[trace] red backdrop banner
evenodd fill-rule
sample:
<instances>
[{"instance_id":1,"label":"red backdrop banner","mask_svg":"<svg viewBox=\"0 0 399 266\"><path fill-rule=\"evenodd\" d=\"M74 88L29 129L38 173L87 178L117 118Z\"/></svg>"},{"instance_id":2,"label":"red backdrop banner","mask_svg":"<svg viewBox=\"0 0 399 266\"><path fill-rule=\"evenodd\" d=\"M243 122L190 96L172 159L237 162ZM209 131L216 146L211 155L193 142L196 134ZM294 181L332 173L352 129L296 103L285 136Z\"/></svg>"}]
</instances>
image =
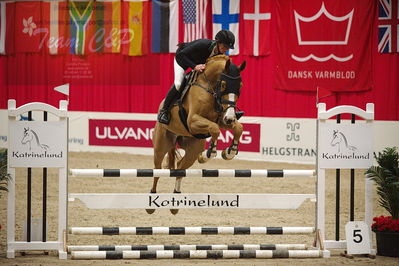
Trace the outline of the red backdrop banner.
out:
<instances>
[{"instance_id":1,"label":"red backdrop banner","mask_svg":"<svg viewBox=\"0 0 399 266\"><path fill-rule=\"evenodd\" d=\"M285 90L304 91L315 91L317 87L323 87L335 91L357 91L370 89L372 85L371 66L371 44L373 28L373 21L375 17L375 0L350 0L346 1L324 0L315 1L301 0L283 0L276 2L277 12L277 26L279 30L277 41L277 57L278 55L276 82L277 88Z\"/></svg>"},{"instance_id":2,"label":"red backdrop banner","mask_svg":"<svg viewBox=\"0 0 399 266\"><path fill-rule=\"evenodd\" d=\"M6 55L0 55L0 109L7 109L7 99L16 99L19 105L34 101L45 102L58 107L58 101L66 97L52 89L66 83L70 83L69 111L156 113L159 105L173 81L173 53L159 54L148 53L142 56L129 56L122 53L92 53L85 55L69 55L69 46L61 46L63 51L58 50L58 55L49 54L49 47L33 53L16 53L13 46L5 43ZM241 54L232 57L233 62L238 65L247 60L247 67L242 73L243 86L238 105L249 116L315 118L316 88L311 91L286 90L276 89L275 79L277 67L284 63L279 61L278 44L285 27L278 24L276 13L277 5L286 3L286 0L277 1L272 0L270 27L271 52L269 56L256 56ZM358 47L360 51L365 46L371 46L371 63L367 67L367 77L371 80L371 90L354 91L347 87L319 100L327 103L328 108L340 105L353 105L363 109L370 102L375 103L376 119L383 120L399 120L399 53L381 54L377 51L378 39L377 34L378 24L376 8L378 1L371 1L369 21L374 24L372 38ZM338 0L334 1L324 1L325 9L336 16L343 16L353 9L347 5L353 1ZM306 7L300 14L306 17L316 14L322 5L320 0L299 1ZM14 20L7 19L6 36L14 36ZM16 13L11 7L15 7L15 2L4 5L7 17ZM246 36L244 31L240 29L240 48L244 51ZM263 6L263 1L260 1L260 13L269 13ZM241 8L252 1L251 8L255 0L241 1ZM365 8L370 5L370 0L361 1ZM331 90L330 87L319 84L319 88ZM150 21L147 21L149 28L148 38L151 38ZM7 37L6 42L13 43L12 37ZM62 36L62 30L58 29L58 36ZM213 19L209 11L208 20ZM183 30L179 39L183 40ZM58 15L59 21L64 16ZM298 87L294 84L290 89ZM256 12L253 8L249 13ZM297 54L298 57L306 54ZM211 26L207 32L212 31Z\"/></svg>"}]
</instances>

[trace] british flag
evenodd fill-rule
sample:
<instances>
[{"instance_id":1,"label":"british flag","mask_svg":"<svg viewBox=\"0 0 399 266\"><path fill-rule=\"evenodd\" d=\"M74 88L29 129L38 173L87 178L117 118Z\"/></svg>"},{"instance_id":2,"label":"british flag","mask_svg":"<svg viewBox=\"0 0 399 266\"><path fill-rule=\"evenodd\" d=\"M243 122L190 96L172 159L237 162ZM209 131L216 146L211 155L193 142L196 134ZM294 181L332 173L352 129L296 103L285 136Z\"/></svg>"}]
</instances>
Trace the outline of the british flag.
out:
<instances>
[{"instance_id":1,"label":"british flag","mask_svg":"<svg viewBox=\"0 0 399 266\"><path fill-rule=\"evenodd\" d=\"M399 0L379 0L379 14L378 37L378 51L381 53L386 53L399 52Z\"/></svg>"},{"instance_id":2,"label":"british flag","mask_svg":"<svg viewBox=\"0 0 399 266\"><path fill-rule=\"evenodd\" d=\"M182 0L183 13L184 35L184 42L190 42L197 39L203 38L207 38L206 22L206 13L208 2L208 0Z\"/></svg>"}]
</instances>

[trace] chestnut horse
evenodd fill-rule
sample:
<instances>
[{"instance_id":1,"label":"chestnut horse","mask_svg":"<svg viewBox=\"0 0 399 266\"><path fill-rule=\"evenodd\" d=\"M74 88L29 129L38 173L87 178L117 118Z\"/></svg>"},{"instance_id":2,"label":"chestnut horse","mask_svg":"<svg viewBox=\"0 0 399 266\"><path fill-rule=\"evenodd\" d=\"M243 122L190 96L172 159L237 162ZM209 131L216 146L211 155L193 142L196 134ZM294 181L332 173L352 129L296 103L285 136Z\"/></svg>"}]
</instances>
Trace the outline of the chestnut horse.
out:
<instances>
[{"instance_id":1,"label":"chestnut horse","mask_svg":"<svg viewBox=\"0 0 399 266\"><path fill-rule=\"evenodd\" d=\"M171 119L169 125L162 124L157 122L155 126L153 136L154 158L154 169L162 169L162 162L166 154L168 154L168 165L169 169L175 169L176 153L176 145L185 150L184 155L177 163L177 169L186 169L192 166L197 158L200 163L204 163L216 156L217 152L216 148L218 139L220 132L220 128L232 130L234 137L231 146L222 152L222 157L226 160L232 160L238 152L238 143L243 130L242 124L238 122L235 114L236 102L239 96L242 85L240 73L245 67L245 61L239 66L234 65L228 56L224 55L218 55L207 59L205 70L201 73L197 73L197 78L191 82L191 87L187 93L183 97L180 107L183 107L187 116L186 127L182 122L179 116L179 106L175 104L171 109ZM176 177L174 193L181 193L181 181L182 177ZM159 177L154 177L151 193L156 193L157 185ZM205 139L208 135L212 138L208 149L204 151L205 143ZM179 210L171 210L172 214L176 214ZM151 214L155 211L151 209L146 211ZM159 107L162 107L163 101ZM200 134L202 139L198 138Z\"/></svg>"}]
</instances>

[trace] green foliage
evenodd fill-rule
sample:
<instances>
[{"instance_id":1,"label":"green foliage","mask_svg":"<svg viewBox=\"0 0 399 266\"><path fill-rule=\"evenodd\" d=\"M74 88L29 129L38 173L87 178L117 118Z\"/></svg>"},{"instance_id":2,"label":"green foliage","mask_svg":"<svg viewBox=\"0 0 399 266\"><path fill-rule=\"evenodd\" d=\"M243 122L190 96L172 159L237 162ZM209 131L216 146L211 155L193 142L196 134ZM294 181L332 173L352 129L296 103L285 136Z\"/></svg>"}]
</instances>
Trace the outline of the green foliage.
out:
<instances>
[{"instance_id":1,"label":"green foliage","mask_svg":"<svg viewBox=\"0 0 399 266\"><path fill-rule=\"evenodd\" d=\"M366 173L368 177L375 181L377 188L377 193L379 196L379 204L388 211L391 215L393 219L399 219L399 171L398 167L399 161L399 155L396 146L392 148L385 148L382 153L380 151L375 157L379 166L373 166L368 169Z\"/></svg>"},{"instance_id":2,"label":"green foliage","mask_svg":"<svg viewBox=\"0 0 399 266\"><path fill-rule=\"evenodd\" d=\"M0 150L0 198L1 196L1 191L8 191L7 187L10 177L8 173L7 172L7 150Z\"/></svg>"}]
</instances>

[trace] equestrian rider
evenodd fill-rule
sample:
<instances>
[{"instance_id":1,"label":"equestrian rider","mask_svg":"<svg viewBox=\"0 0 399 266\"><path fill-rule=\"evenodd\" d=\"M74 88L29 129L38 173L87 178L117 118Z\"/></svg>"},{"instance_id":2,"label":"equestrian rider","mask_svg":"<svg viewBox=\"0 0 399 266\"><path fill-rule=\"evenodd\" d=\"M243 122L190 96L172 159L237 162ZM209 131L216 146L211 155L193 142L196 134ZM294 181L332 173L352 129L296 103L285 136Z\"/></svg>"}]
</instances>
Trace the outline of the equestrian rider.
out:
<instances>
[{"instance_id":1,"label":"equestrian rider","mask_svg":"<svg viewBox=\"0 0 399 266\"><path fill-rule=\"evenodd\" d=\"M174 83L166 95L163 106L158 115L158 122L168 125L170 121L170 109L172 104L177 97L180 96L180 88L184 77L185 71L189 68L201 72L205 69L205 63L208 58L215 55L224 54L230 49L234 49L235 37L231 31L227 30L221 30L216 35L214 40L204 39L200 39L187 43L182 43L178 45L179 47L176 52L174 63Z\"/></svg>"}]
</instances>

